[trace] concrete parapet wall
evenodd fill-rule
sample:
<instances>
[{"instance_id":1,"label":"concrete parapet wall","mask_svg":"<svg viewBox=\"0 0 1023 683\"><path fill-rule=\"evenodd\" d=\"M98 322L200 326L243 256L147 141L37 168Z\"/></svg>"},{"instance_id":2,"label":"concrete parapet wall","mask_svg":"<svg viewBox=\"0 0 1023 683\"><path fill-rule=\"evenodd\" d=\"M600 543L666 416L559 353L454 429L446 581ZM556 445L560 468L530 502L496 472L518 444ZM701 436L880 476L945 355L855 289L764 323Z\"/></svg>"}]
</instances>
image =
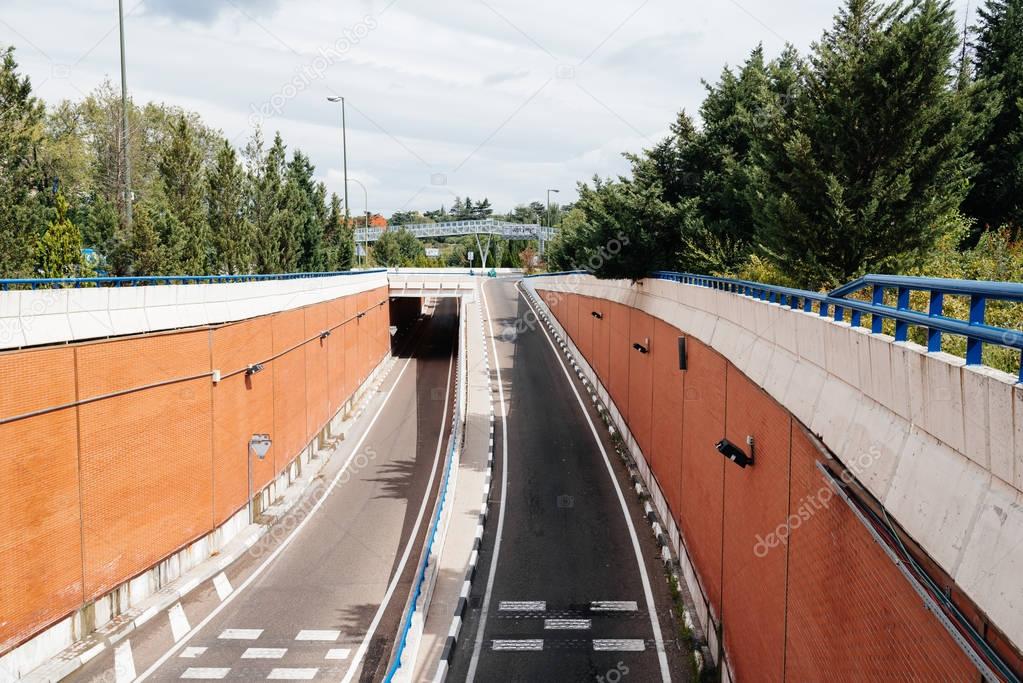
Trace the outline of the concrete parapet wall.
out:
<instances>
[{"instance_id":1,"label":"concrete parapet wall","mask_svg":"<svg viewBox=\"0 0 1023 683\"><path fill-rule=\"evenodd\" d=\"M959 360L814 315L722 291L658 280L604 281L572 274L525 281L552 301L552 310L594 370L636 448L658 482L655 502L662 516L679 521L679 554L691 553L711 618L721 623L721 556L729 556L728 539L702 537L700 524L688 531L686 516L706 514L708 507L725 506L719 515L740 514L745 505L728 496L715 500L713 479L722 475L693 470L703 466L681 454L678 465L662 456L663 442L681 440L682 454L689 452L692 433L674 434L663 425L672 419L670 395L700 387L699 401L685 401L686 423L703 408L706 413L698 422L706 440L725 436L739 444L745 436L729 425L746 401L737 395L730 370L713 383L688 377L674 389L661 356L674 342L673 332L698 341L762 390L823 442L957 585L1018 648L1023 641L1023 517L1023 389L1012 376L986 368L968 368ZM789 496L797 496L797 453L807 450L793 430L790 440ZM625 356L632 343L652 344L653 372L641 368L647 361ZM806 473L799 490L813 491L813 473ZM597 306L609 325L598 324L588 308ZM718 362L707 356L687 376ZM724 491L740 482L726 469ZM602 351L599 335L609 336L612 352ZM629 398L635 394L653 397L652 406ZM718 458L711 442L696 445ZM667 352L677 364L677 351L670 347ZM726 653L730 624L725 624ZM681 483L690 474L688 492Z\"/></svg>"},{"instance_id":2,"label":"concrete parapet wall","mask_svg":"<svg viewBox=\"0 0 1023 683\"><path fill-rule=\"evenodd\" d=\"M0 350L226 323L304 307L387 285L387 274L379 271L334 276L232 283L44 289L0 292Z\"/></svg>"}]
</instances>

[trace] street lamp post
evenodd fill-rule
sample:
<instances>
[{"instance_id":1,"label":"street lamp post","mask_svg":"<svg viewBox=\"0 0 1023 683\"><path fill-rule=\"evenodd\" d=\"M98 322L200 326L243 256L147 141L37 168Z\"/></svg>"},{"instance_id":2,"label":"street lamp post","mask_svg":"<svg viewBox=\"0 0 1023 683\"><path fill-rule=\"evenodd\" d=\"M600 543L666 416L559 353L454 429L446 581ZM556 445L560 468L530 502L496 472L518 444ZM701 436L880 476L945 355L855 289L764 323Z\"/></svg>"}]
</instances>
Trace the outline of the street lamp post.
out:
<instances>
[{"instance_id":1,"label":"street lamp post","mask_svg":"<svg viewBox=\"0 0 1023 683\"><path fill-rule=\"evenodd\" d=\"M248 444L247 459L248 499L249 521L250 525L254 520L252 494L253 483L252 482L252 456L255 455L260 461L264 459L272 443L271 438L268 434L253 434Z\"/></svg>"},{"instance_id":2,"label":"street lamp post","mask_svg":"<svg viewBox=\"0 0 1023 683\"><path fill-rule=\"evenodd\" d=\"M552 192L556 193L560 193L560 190L556 189L547 189L547 211L548 227L553 227L552 222L551 203L550 196ZM541 234L539 238L539 254L542 259L544 253L544 240L541 229Z\"/></svg>"},{"instance_id":3,"label":"street lamp post","mask_svg":"<svg viewBox=\"0 0 1023 683\"><path fill-rule=\"evenodd\" d=\"M126 227L131 228L133 216L131 180L131 166L129 152L128 105L127 100L126 77L125 39L124 26L123 0L118 0L120 43L120 60L122 99L122 142L124 162L124 194Z\"/></svg>"},{"instance_id":4,"label":"street lamp post","mask_svg":"<svg viewBox=\"0 0 1023 683\"><path fill-rule=\"evenodd\" d=\"M344 97L340 96L334 97L327 96L328 101L335 103L340 102L341 106L342 140L343 164L344 188L344 197L346 222L349 216L347 163L346 142L346 131L345 102Z\"/></svg>"}]
</instances>

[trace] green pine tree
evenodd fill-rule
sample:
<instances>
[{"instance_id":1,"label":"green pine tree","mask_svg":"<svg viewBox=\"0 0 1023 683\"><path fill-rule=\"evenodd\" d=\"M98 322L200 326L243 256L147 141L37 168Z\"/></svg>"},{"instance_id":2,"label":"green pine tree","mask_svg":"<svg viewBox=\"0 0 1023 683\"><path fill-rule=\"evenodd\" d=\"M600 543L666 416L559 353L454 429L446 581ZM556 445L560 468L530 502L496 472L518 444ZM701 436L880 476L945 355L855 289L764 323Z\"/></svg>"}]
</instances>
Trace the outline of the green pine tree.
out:
<instances>
[{"instance_id":1,"label":"green pine tree","mask_svg":"<svg viewBox=\"0 0 1023 683\"><path fill-rule=\"evenodd\" d=\"M976 75L991 88L997 112L982 138L976 143L975 152L981 165L963 210L976 220L974 235L975 241L982 230L1008 226L1017 238L1023 235L1023 0L988 0L980 11L980 23L976 30Z\"/></svg>"},{"instance_id":2,"label":"green pine tree","mask_svg":"<svg viewBox=\"0 0 1023 683\"><path fill-rule=\"evenodd\" d=\"M326 222L323 229L326 259L326 268L331 271L349 271L353 265L355 251L354 238L354 233L350 225L346 225L345 217L341 199L336 194L332 194L330 199Z\"/></svg>"},{"instance_id":3,"label":"green pine tree","mask_svg":"<svg viewBox=\"0 0 1023 683\"><path fill-rule=\"evenodd\" d=\"M195 131L184 116L180 116L172 129L171 136L162 154L158 165L162 191L169 211L174 220L174 225L170 235L171 261L168 265L180 275L202 275L211 273L213 269L213 246L204 205L205 187L202 164L203 158Z\"/></svg>"},{"instance_id":4,"label":"green pine tree","mask_svg":"<svg viewBox=\"0 0 1023 683\"><path fill-rule=\"evenodd\" d=\"M206 175L206 188L208 219L216 257L215 271L219 273L236 274L251 272L253 258L250 225L244 213L244 172L231 145L225 140L218 150L213 166Z\"/></svg>"},{"instance_id":5,"label":"green pine tree","mask_svg":"<svg viewBox=\"0 0 1023 683\"><path fill-rule=\"evenodd\" d=\"M0 277L22 277L31 275L33 247L46 227L50 212L42 202L42 175L34 161L35 151L41 141L44 105L31 94L31 84L28 77L19 76L13 48L0 49Z\"/></svg>"},{"instance_id":6,"label":"green pine tree","mask_svg":"<svg viewBox=\"0 0 1023 683\"><path fill-rule=\"evenodd\" d=\"M759 246L803 287L828 287L868 271L893 271L916 261L955 220L973 171L970 149L980 130L981 118L972 113L975 92L954 89L953 57L959 44L954 12L948 0L882 4L874 0L848 0L829 32L816 44L788 114L780 113L775 124L757 139L747 196L754 213Z\"/></svg>"},{"instance_id":7,"label":"green pine tree","mask_svg":"<svg viewBox=\"0 0 1023 683\"><path fill-rule=\"evenodd\" d=\"M60 278L83 277L91 274L82 253L83 246L81 232L68 218L68 204L62 194L58 193L55 199L56 216L36 245L35 255L37 272L44 278Z\"/></svg>"},{"instance_id":8,"label":"green pine tree","mask_svg":"<svg viewBox=\"0 0 1023 683\"><path fill-rule=\"evenodd\" d=\"M293 207L297 215L294 216L296 233L295 238L298 244L297 269L304 272L320 272L325 270L323 235L324 222L325 192L324 186L313 179L315 170L308 157L300 151L296 151L288 165L287 172L288 181L296 186L301 195L301 201Z\"/></svg>"}]
</instances>

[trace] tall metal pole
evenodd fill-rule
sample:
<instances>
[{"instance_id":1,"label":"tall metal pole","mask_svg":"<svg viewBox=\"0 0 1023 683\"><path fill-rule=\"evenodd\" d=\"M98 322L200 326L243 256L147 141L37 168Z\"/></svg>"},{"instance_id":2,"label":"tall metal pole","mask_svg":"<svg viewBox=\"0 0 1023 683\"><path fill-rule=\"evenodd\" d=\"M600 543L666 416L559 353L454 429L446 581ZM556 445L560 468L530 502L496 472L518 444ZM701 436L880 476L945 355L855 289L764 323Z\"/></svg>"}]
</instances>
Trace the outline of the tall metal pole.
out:
<instances>
[{"instance_id":1,"label":"tall metal pole","mask_svg":"<svg viewBox=\"0 0 1023 683\"><path fill-rule=\"evenodd\" d=\"M125 38L124 25L123 0L118 0L120 37L120 58L122 101L122 136L125 178L124 197L126 211L125 215L127 228L131 228L133 217L131 179L131 169L129 141L129 125L126 78Z\"/></svg>"},{"instance_id":2,"label":"tall metal pole","mask_svg":"<svg viewBox=\"0 0 1023 683\"><path fill-rule=\"evenodd\" d=\"M560 193L560 190L556 189L547 189L547 219L548 227L553 227L553 223L551 209L551 203L550 198L551 192ZM542 258L544 254L544 245L543 232L541 228L541 233L539 237L539 254Z\"/></svg>"},{"instance_id":3,"label":"tall metal pole","mask_svg":"<svg viewBox=\"0 0 1023 683\"><path fill-rule=\"evenodd\" d=\"M340 99L341 103L342 119L342 134L343 156L344 193L346 217L349 217L349 206L347 166L346 131L345 101L343 95Z\"/></svg>"}]
</instances>

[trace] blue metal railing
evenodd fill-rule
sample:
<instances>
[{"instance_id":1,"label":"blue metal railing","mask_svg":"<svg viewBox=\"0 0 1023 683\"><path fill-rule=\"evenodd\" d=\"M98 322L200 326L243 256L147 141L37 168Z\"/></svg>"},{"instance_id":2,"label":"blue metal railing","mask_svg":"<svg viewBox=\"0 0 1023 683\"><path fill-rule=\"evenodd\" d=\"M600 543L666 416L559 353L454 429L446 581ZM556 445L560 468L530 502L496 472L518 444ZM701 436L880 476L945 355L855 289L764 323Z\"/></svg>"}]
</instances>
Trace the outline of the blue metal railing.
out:
<instances>
[{"instance_id":1,"label":"blue metal railing","mask_svg":"<svg viewBox=\"0 0 1023 683\"><path fill-rule=\"evenodd\" d=\"M203 284L248 282L313 278L383 272L387 269L371 269L361 271L307 272L276 274L204 275L195 276L187 275L172 275L129 277L44 278L0 279L0 291L15 289L48 289L94 287L110 287L185 284Z\"/></svg>"},{"instance_id":2,"label":"blue metal railing","mask_svg":"<svg viewBox=\"0 0 1023 683\"><path fill-rule=\"evenodd\" d=\"M853 327L862 327L863 314L871 316L870 328L871 334L882 334L885 320L894 321L895 342L908 341L910 327L926 328L928 352L942 351L942 339L945 334L960 336L966 339L966 365L981 365L985 343L1021 351L1019 378L1023 383L1023 331L989 325L986 321L988 301L1023 302L1023 283L963 280L886 275L867 275L827 293L817 292L730 278L658 270L652 274L654 278L710 288L733 293L842 321L848 320ZM969 319L963 320L944 315L945 296L969 297ZM911 309L910 297L914 291L928 294L927 312ZM587 270L532 275L527 277L591 275ZM848 298L869 289L869 301ZM885 304L885 294L894 292L896 305Z\"/></svg>"},{"instance_id":3,"label":"blue metal railing","mask_svg":"<svg viewBox=\"0 0 1023 683\"><path fill-rule=\"evenodd\" d=\"M848 309L850 325L861 328L863 313L871 316L870 330L873 335L882 333L885 320L895 321L895 342L907 341L911 325L927 329L927 347L929 352L941 352L944 333L966 338L966 365L981 365L984 343L1023 351L1023 331L991 326L986 323L987 301L1023 302L1023 283L978 281L882 275L867 275L827 293L822 293L727 278L662 271L652 274L656 278L727 291L801 310L844 322ZM944 315L944 299L946 295L969 297L969 320L961 320ZM910 308L910 295L914 292L923 292L929 295L928 311L924 312ZM892 306L885 303L886 292L895 292L897 305ZM848 297L869 290L871 300L865 301ZM1023 381L1023 362L1021 362L1019 381Z\"/></svg>"}]
</instances>

